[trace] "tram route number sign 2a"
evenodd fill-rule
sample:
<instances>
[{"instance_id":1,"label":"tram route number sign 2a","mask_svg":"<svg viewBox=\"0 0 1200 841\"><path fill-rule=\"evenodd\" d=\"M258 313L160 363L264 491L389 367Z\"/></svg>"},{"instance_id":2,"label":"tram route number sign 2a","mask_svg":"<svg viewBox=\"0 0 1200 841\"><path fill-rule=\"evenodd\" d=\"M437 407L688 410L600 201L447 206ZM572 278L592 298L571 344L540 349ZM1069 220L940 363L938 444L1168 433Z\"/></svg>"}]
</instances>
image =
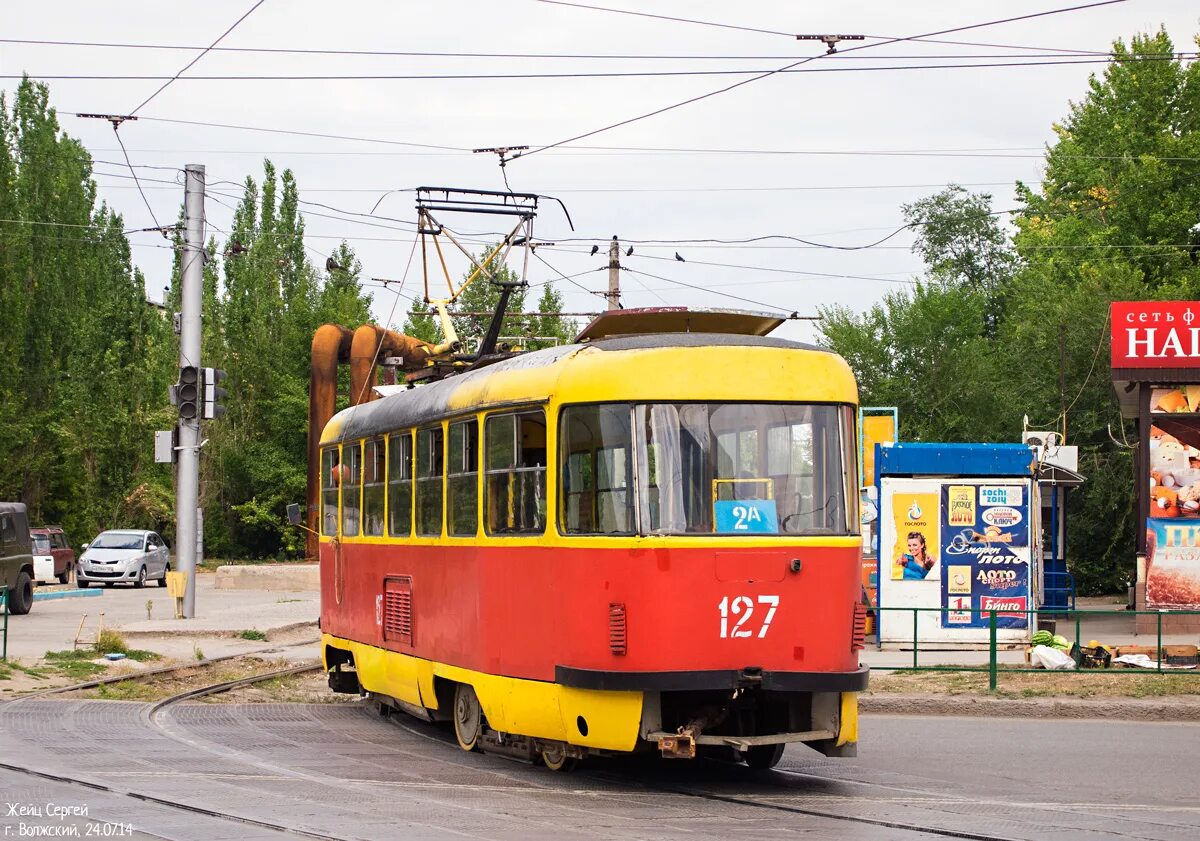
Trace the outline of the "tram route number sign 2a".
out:
<instances>
[{"instance_id":1,"label":"tram route number sign 2a","mask_svg":"<svg viewBox=\"0 0 1200 841\"><path fill-rule=\"evenodd\" d=\"M758 595L756 600L748 595L730 596L723 597L718 606L720 617L720 638L749 638L755 636L762 639L766 636L780 602L779 595ZM765 607L765 613L755 610L756 606Z\"/></svg>"},{"instance_id":2,"label":"tram route number sign 2a","mask_svg":"<svg viewBox=\"0 0 1200 841\"><path fill-rule=\"evenodd\" d=\"M719 500L714 503L715 531L720 534L777 534L779 530L777 508L774 500L750 499L748 500Z\"/></svg>"}]
</instances>

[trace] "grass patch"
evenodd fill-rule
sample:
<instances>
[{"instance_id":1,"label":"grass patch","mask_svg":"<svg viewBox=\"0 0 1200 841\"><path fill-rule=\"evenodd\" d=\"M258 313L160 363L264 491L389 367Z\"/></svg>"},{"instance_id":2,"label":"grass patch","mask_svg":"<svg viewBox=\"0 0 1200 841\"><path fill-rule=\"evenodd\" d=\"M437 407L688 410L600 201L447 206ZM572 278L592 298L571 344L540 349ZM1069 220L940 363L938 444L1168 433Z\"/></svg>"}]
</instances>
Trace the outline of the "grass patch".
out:
<instances>
[{"instance_id":1,"label":"grass patch","mask_svg":"<svg viewBox=\"0 0 1200 841\"><path fill-rule=\"evenodd\" d=\"M44 656L47 671L81 681L103 674L107 671L106 666L92 661L103 655L91 647L82 649L51 651L46 652ZM128 659L140 662L152 661L161 659L161 655L151 651L126 648L123 652Z\"/></svg>"},{"instance_id":2,"label":"grass patch","mask_svg":"<svg viewBox=\"0 0 1200 841\"><path fill-rule=\"evenodd\" d=\"M0 680L8 680L12 678L12 670L7 662L0 662Z\"/></svg>"},{"instance_id":3,"label":"grass patch","mask_svg":"<svg viewBox=\"0 0 1200 841\"><path fill-rule=\"evenodd\" d=\"M155 688L143 682L131 680L126 680L108 684L103 684L96 688L94 697L106 700L121 700L144 701L154 700L161 697Z\"/></svg>"},{"instance_id":4,"label":"grass patch","mask_svg":"<svg viewBox=\"0 0 1200 841\"><path fill-rule=\"evenodd\" d=\"M79 680L84 680L106 671L105 666L91 662L97 655L93 650L87 649L75 650L49 651L43 656L50 668L63 675Z\"/></svg>"},{"instance_id":5,"label":"grass patch","mask_svg":"<svg viewBox=\"0 0 1200 841\"><path fill-rule=\"evenodd\" d=\"M126 652L127 657L138 662L143 662L154 661L162 659L161 655L153 651L136 649L131 649Z\"/></svg>"},{"instance_id":6,"label":"grass patch","mask_svg":"<svg viewBox=\"0 0 1200 841\"><path fill-rule=\"evenodd\" d=\"M243 640L260 641L264 641L267 639L267 635L263 632L256 629L251 629L247 630L244 630L237 636Z\"/></svg>"},{"instance_id":7,"label":"grass patch","mask_svg":"<svg viewBox=\"0 0 1200 841\"><path fill-rule=\"evenodd\" d=\"M1010 668L1001 667L998 671L998 685L996 696L1014 698L1072 697L1079 698L1118 697L1134 698L1200 695L1200 674L1195 671L1162 675L1122 669L1069 671L1065 672L1015 672ZM988 695L988 674L984 672L922 672L906 669L893 672L873 672L867 692L877 694Z\"/></svg>"},{"instance_id":8,"label":"grass patch","mask_svg":"<svg viewBox=\"0 0 1200 841\"><path fill-rule=\"evenodd\" d=\"M9 662L11 669L21 672L37 680L44 680L51 676L46 670L23 665L17 662Z\"/></svg>"}]
</instances>

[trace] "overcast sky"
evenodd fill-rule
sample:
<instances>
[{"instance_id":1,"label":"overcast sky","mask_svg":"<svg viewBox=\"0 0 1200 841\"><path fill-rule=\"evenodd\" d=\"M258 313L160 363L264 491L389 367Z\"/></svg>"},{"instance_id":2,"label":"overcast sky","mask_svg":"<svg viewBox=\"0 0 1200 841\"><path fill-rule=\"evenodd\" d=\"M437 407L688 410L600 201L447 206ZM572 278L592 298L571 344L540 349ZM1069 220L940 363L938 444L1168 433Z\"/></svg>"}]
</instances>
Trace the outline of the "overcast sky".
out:
<instances>
[{"instance_id":1,"label":"overcast sky","mask_svg":"<svg viewBox=\"0 0 1200 841\"><path fill-rule=\"evenodd\" d=\"M312 55L212 51L147 105L120 132L134 164L159 167L205 164L212 194L206 209L215 234L228 229L239 189L227 183L261 175L263 157L295 172L303 199L366 214L386 191L433 184L503 190L496 156L396 145L395 141L468 149L507 145L546 146L746 79L744 75L428 80L189 80L188 76L513 74L765 70L824 53L823 45L796 41L788 32L903 37L1076 5L1085 0L1028 2L641 2L595 0L595 4L777 32L751 32L519 0L441 0L435 3L304 0L266 0L221 42L221 47L467 53L558 53L572 58ZM821 59L714 97L508 164L511 189L559 196L568 204L576 233L552 203L544 205L535 230L544 239L593 238L603 251L591 258L589 241L538 250L545 260L566 275L596 270L560 284L571 311L596 311L606 281L604 245L614 233L624 240L746 239L776 233L845 246L869 243L902 225L901 206L953 182L993 194L996 210L1012 208L1014 180L1038 181L1043 145L1101 64L891 70L910 65L1082 61L1054 51L1106 51L1113 40L1165 26L1179 50L1194 50L1200 12L1194 0L1120 3L942 36L1001 47L902 42ZM806 315L836 301L861 310L920 270L907 231L877 248L855 251L814 248L779 240L740 246L697 244L636 245L621 281L625 306L687 305L762 309L728 294ZM171 76L197 55L197 50L112 48L0 43L0 72L47 79L63 126L104 162L122 162L109 123L72 117L73 112L128 113L160 86L161 80L50 80L55 75ZM207 0L203 3L59 1L15 4L6 10L3 38L207 46L255 4L253 0ZM357 249L367 277L401 278L412 247L411 226L360 219L309 206L336 219L309 215L307 226L314 262L344 239ZM135 229L153 224L123 165L97 164L100 194ZM172 257L155 233L130 235L152 299L161 297ZM391 288L374 287L376 318L399 325L410 295L423 292L416 262L399 297ZM393 140L392 145L159 122L151 117ZM149 181L145 191L159 221L176 219L182 187ZM414 220L412 191L384 197L377 214ZM498 231L496 220L468 219L462 231ZM533 260L528 279L536 284L557 275ZM146 178L174 180L172 169L138 169ZM809 339L810 325L787 324L784 335ZM783 152L635 151L631 148Z\"/></svg>"}]
</instances>

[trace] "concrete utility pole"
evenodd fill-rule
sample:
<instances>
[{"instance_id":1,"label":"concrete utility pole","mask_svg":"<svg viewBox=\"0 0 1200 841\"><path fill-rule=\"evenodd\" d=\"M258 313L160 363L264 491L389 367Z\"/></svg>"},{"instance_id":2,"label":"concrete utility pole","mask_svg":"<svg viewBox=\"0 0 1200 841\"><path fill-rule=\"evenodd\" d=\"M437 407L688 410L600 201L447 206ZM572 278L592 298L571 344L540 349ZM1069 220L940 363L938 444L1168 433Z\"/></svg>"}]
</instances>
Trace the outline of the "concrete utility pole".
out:
<instances>
[{"instance_id":1,"label":"concrete utility pole","mask_svg":"<svg viewBox=\"0 0 1200 841\"><path fill-rule=\"evenodd\" d=\"M614 235L610 244L609 253L609 265L608 290L605 296L607 300L609 310L620 309L620 289L619 272L621 267L619 260L620 253L618 237Z\"/></svg>"},{"instance_id":2,"label":"concrete utility pole","mask_svg":"<svg viewBox=\"0 0 1200 841\"><path fill-rule=\"evenodd\" d=\"M180 368L200 370L201 360L203 266L205 259L204 230L205 166L189 164L185 169L185 237L182 263L180 325ZM197 513L199 488L200 430L202 410L190 418L180 417L178 427L178 455L176 477L176 561L178 568L186 577L186 589L183 602L183 618L192 618L195 614L195 587L198 529ZM198 404L203 405L202 393Z\"/></svg>"}]
</instances>

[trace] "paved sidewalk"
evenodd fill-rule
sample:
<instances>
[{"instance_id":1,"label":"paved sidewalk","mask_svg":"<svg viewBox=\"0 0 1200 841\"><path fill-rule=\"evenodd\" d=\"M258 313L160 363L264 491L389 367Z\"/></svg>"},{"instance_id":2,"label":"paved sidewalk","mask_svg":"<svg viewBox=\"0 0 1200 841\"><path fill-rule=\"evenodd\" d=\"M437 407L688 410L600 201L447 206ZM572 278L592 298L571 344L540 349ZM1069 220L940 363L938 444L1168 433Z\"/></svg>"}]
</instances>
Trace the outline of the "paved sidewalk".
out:
<instances>
[{"instance_id":1,"label":"paved sidewalk","mask_svg":"<svg viewBox=\"0 0 1200 841\"><path fill-rule=\"evenodd\" d=\"M94 637L99 615L103 613L104 627L117 629L128 636L131 646L151 649L170 657L192 657L198 647L209 657L262 647L282 637L293 640L307 634L317 638L316 621L319 614L319 592L275 592L259 590L214 590L214 575L204 574L197 577L196 617L188 620L174 620L174 603L166 588L151 586L140 589L122 586L92 590L102 595L36 601L30 615L9 617L8 653L10 658L40 658L46 651L71 649L82 617L87 614L83 635ZM236 635L248 629L265 632L269 641L239 639ZM38 588L49 593L59 588Z\"/></svg>"}]
</instances>

